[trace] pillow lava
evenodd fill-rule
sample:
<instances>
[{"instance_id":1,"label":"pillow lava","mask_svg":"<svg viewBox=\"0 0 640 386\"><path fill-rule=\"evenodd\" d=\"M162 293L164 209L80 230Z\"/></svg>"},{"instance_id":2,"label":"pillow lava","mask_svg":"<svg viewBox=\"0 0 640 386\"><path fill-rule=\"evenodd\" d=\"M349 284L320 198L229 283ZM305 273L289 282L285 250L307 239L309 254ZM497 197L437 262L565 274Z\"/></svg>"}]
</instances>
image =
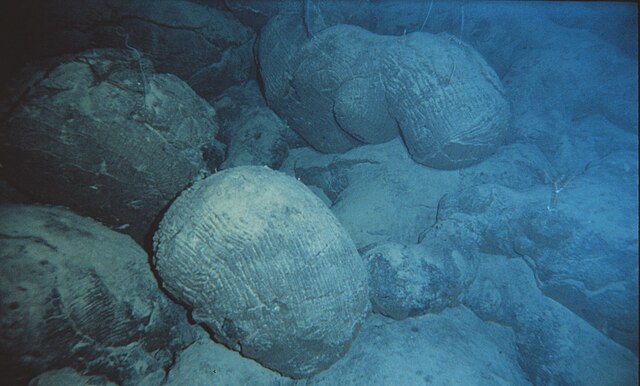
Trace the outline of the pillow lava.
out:
<instances>
[{"instance_id":1,"label":"pillow lava","mask_svg":"<svg viewBox=\"0 0 640 386\"><path fill-rule=\"evenodd\" d=\"M208 169L213 169L222 159L222 146L215 139L218 129L213 108L195 94L190 87L173 75L151 73L129 50L94 49L73 55L63 56L28 67L8 86L0 106L0 175L29 197L43 203L66 206L81 214L92 217L107 225L122 230L142 244L157 214L177 194Z\"/></svg>"},{"instance_id":2,"label":"pillow lava","mask_svg":"<svg viewBox=\"0 0 640 386\"><path fill-rule=\"evenodd\" d=\"M158 72L174 74L185 82L203 98L213 98L229 87L241 83L254 76L255 67L251 51L255 41L255 32L244 25L230 13L211 5L185 0L66 0L37 2L14 8L14 17L22 22L16 35L38 37L33 39L22 39L21 55L7 55L6 62L10 65L22 65L21 61L78 52L97 47L136 49L140 56L152 60Z\"/></svg>"},{"instance_id":3,"label":"pillow lava","mask_svg":"<svg viewBox=\"0 0 640 386\"><path fill-rule=\"evenodd\" d=\"M492 154L506 139L510 118L510 107L501 83L494 71L472 47L449 34L414 33L399 37L377 35L355 26L337 24L309 37L298 19L282 15L273 18L262 30L259 42L259 64L268 104L317 150L324 152L343 152L359 144L386 142L400 133L414 160L427 166L444 169L455 169L478 163Z\"/></svg>"},{"instance_id":4,"label":"pillow lava","mask_svg":"<svg viewBox=\"0 0 640 386\"><path fill-rule=\"evenodd\" d=\"M327 207L299 181L282 173L260 166L242 166L224 170L196 183L180 195L167 211L155 236L155 266L165 288L191 309L194 320L207 326L219 341L270 368L293 378L308 377L328 367L345 353L369 310L367 271L350 237Z\"/></svg>"},{"instance_id":5,"label":"pillow lava","mask_svg":"<svg viewBox=\"0 0 640 386\"><path fill-rule=\"evenodd\" d=\"M80 379L87 374L105 377L110 381L122 385L159 385L175 354L193 341L190 328L180 308L168 300L158 289L158 285L151 271L146 253L130 238L109 229L91 219L79 216L63 208L25 205L1 205L0 210L0 330L0 372L3 384L22 385L39 373L67 367L75 369L77 376L44 376L33 384L81 384Z\"/></svg>"}]
</instances>

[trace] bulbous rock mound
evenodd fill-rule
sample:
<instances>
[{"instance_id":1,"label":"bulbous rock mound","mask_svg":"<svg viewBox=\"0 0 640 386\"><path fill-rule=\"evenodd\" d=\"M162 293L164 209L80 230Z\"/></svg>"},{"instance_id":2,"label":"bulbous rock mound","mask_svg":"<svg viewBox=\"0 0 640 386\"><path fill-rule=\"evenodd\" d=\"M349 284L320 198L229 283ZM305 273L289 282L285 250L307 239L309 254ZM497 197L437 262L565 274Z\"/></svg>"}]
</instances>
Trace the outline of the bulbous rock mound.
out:
<instances>
[{"instance_id":1,"label":"bulbous rock mound","mask_svg":"<svg viewBox=\"0 0 640 386\"><path fill-rule=\"evenodd\" d=\"M280 15L271 19L262 30L258 46L258 59L266 97L270 107L309 143L317 150L327 153L343 152L362 144L385 143L400 133L412 158L419 163L436 169L458 169L479 163L491 155L508 140L511 116L510 105L500 80L494 71L474 48L453 36L444 33L439 35L417 32L401 36L378 35L356 26L340 24L329 27L309 37L302 23L293 16Z\"/></svg>"},{"instance_id":2,"label":"bulbous rock mound","mask_svg":"<svg viewBox=\"0 0 640 386\"><path fill-rule=\"evenodd\" d=\"M308 377L330 366L346 352L369 308L367 272L353 242L328 208L305 186L291 177L265 167L244 166L225 170L196 183L176 200L166 213L155 236L155 265L166 289L191 309L193 318L211 329L218 340L267 367L293 378Z\"/></svg>"},{"instance_id":3,"label":"bulbous rock mound","mask_svg":"<svg viewBox=\"0 0 640 386\"><path fill-rule=\"evenodd\" d=\"M28 67L10 83L0 103L0 174L16 188L38 202L66 206L80 214L91 217L115 229L122 230L143 245L156 216L174 197L202 173L217 166L208 164L221 146L215 139L218 129L213 108L198 96L182 81L170 74L156 74L150 71L127 50L95 49L76 54L56 57Z\"/></svg>"}]
</instances>

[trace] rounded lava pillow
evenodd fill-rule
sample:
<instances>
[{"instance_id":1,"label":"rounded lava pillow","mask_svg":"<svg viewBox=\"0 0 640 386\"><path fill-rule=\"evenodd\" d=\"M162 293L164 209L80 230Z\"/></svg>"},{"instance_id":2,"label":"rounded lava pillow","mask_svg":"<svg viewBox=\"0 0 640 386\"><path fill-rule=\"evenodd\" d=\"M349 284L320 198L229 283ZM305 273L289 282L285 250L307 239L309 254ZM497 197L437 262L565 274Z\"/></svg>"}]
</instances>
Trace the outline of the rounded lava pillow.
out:
<instances>
[{"instance_id":1,"label":"rounded lava pillow","mask_svg":"<svg viewBox=\"0 0 640 386\"><path fill-rule=\"evenodd\" d=\"M328 367L345 353L369 310L367 272L352 240L329 209L315 195L296 179L266 167L244 166L222 171L196 183L177 198L165 215L155 236L155 265L166 289L190 308L194 320L207 326L214 334L216 339L267 367L293 378L308 377Z\"/></svg>"},{"instance_id":2,"label":"rounded lava pillow","mask_svg":"<svg viewBox=\"0 0 640 386\"><path fill-rule=\"evenodd\" d=\"M171 74L156 74L145 67L128 50L92 49L76 54L56 57L28 66L8 84L6 92L0 96L0 175L21 192L38 202L69 207L76 213L93 218L106 225L129 235L142 245L146 245L148 235L158 215L176 195L202 174L214 169L222 158L222 145L214 139L218 132L215 110L184 82Z\"/></svg>"}]
</instances>

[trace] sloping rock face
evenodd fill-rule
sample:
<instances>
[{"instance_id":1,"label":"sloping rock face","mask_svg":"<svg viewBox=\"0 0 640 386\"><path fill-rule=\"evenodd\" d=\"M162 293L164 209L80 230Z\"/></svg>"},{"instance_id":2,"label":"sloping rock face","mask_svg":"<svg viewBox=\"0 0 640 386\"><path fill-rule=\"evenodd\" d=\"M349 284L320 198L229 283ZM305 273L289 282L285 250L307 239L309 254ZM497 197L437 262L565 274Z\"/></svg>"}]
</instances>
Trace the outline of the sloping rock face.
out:
<instances>
[{"instance_id":1,"label":"sloping rock face","mask_svg":"<svg viewBox=\"0 0 640 386\"><path fill-rule=\"evenodd\" d=\"M53 370L40 375L29 382L29 386L67 385L93 385L114 386L118 386L114 383L110 382L103 377L95 376L86 376L81 374L70 368L65 368L63 369Z\"/></svg>"},{"instance_id":2,"label":"sloping rock face","mask_svg":"<svg viewBox=\"0 0 640 386\"><path fill-rule=\"evenodd\" d=\"M142 243L159 211L179 192L208 169L213 169L222 159L222 146L215 139L218 129L213 108L200 98L183 82L173 75L153 73L128 51L104 49L87 51L76 55L62 57L27 68L10 86L2 105L0 124L0 173L14 186L39 202L67 206L79 213L97 219L105 224L124 231Z\"/></svg>"},{"instance_id":3,"label":"sloping rock face","mask_svg":"<svg viewBox=\"0 0 640 386\"><path fill-rule=\"evenodd\" d=\"M199 328L198 339L176 357L175 362L171 367L163 386L182 386L186 383L193 385L203 385L220 384L224 385L289 386L295 386L297 382L272 371L228 348L211 340L209 335L203 330Z\"/></svg>"},{"instance_id":4,"label":"sloping rock face","mask_svg":"<svg viewBox=\"0 0 640 386\"><path fill-rule=\"evenodd\" d=\"M481 386L489 384L531 385L517 363L517 348L512 330L496 323L484 323L472 312L462 306L440 312L397 321L374 314L368 319L359 336L344 359L328 370L310 379L307 384L315 386L329 386L341 384L402 385L464 385Z\"/></svg>"},{"instance_id":5,"label":"sloping rock face","mask_svg":"<svg viewBox=\"0 0 640 386\"><path fill-rule=\"evenodd\" d=\"M79 376L89 374L105 377L112 382L123 385L159 384L176 353L194 340L182 310L162 294L150 269L146 253L129 237L114 232L93 220L79 216L63 208L17 205L2 205L0 209L0 314L0 352L3 380L9 384L25 384L28 379L42 372L67 367L75 369Z\"/></svg>"},{"instance_id":6,"label":"sloping rock face","mask_svg":"<svg viewBox=\"0 0 640 386\"><path fill-rule=\"evenodd\" d=\"M507 145L492 159L465 170L462 176L463 186L474 186L454 193L442 202L440 219L452 219L461 214L470 216L464 222L472 226L481 238L479 245L482 252L526 259L536 273L537 284L544 294L565 306L611 339L634 352L638 353L638 220L633 214L638 213L637 164L638 137L613 125L603 117L595 116L572 122L571 127L547 134L551 144L546 156L534 145Z\"/></svg>"},{"instance_id":7,"label":"sloping rock face","mask_svg":"<svg viewBox=\"0 0 640 386\"><path fill-rule=\"evenodd\" d=\"M367 271L351 239L328 208L300 181L265 167L244 166L225 170L196 183L175 201L164 216L155 237L155 265L166 289L192 310L193 319L207 326L219 341L270 368L293 378L308 377L328 367L345 353L369 310Z\"/></svg>"},{"instance_id":8,"label":"sloping rock face","mask_svg":"<svg viewBox=\"0 0 640 386\"><path fill-rule=\"evenodd\" d=\"M557 302L543 295L536 283L536 279L525 261L518 259L505 259L501 256L483 255L479 265L478 274L474 282L462 297L463 304L482 320L498 325L511 328L515 334L516 354L520 369L525 373L530 384L558 384L634 385L638 383L638 358L630 351L609 339L578 316Z\"/></svg>"},{"instance_id":9,"label":"sloping rock face","mask_svg":"<svg viewBox=\"0 0 640 386\"><path fill-rule=\"evenodd\" d=\"M364 143L383 143L401 134L414 160L427 166L442 169L455 169L478 163L492 154L505 142L511 116L509 104L498 76L474 49L451 35L415 33L400 37L377 35L355 26L337 25L309 35L300 21L294 17L281 15L270 20L261 33L258 52L259 68L265 87L266 98L270 106L316 149L323 152L342 152Z\"/></svg>"}]
</instances>

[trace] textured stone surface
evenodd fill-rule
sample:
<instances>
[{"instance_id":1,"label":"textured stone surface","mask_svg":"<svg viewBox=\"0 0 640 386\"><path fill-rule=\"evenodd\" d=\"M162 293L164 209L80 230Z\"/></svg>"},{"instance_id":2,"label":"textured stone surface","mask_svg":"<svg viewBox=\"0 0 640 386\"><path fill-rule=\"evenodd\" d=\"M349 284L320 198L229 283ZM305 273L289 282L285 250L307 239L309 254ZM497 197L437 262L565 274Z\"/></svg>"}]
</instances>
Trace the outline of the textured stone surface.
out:
<instances>
[{"instance_id":1,"label":"textured stone surface","mask_svg":"<svg viewBox=\"0 0 640 386\"><path fill-rule=\"evenodd\" d=\"M219 98L211 102L215 109L220 122L220 133L218 138L227 144L227 148L225 161L220 165L219 169L248 165L268 166L278 170L288 154L289 147L303 145L304 141L279 118L266 104L256 81L250 81L241 85L229 87Z\"/></svg>"},{"instance_id":2,"label":"textured stone surface","mask_svg":"<svg viewBox=\"0 0 640 386\"><path fill-rule=\"evenodd\" d=\"M534 275L524 259L508 259L503 256L483 255L479 265L478 274L474 282L462 297L462 302L483 320L512 328L517 346L517 359L521 369L526 373L529 383L537 385L636 385L638 381L638 359L632 352L609 339L578 316L557 302L544 296L538 287Z\"/></svg>"},{"instance_id":3,"label":"textured stone surface","mask_svg":"<svg viewBox=\"0 0 640 386\"><path fill-rule=\"evenodd\" d=\"M309 148L292 149L281 169L294 176L311 188L316 188L315 192L326 201L359 248L365 247L370 244L389 241L404 244L416 243L421 233L435 222L439 201L445 194L455 192L459 187L458 171L432 169L419 164L412 160L401 140L397 138L384 144L364 145L339 155L329 154L321 154Z\"/></svg>"},{"instance_id":4,"label":"textured stone surface","mask_svg":"<svg viewBox=\"0 0 640 386\"><path fill-rule=\"evenodd\" d=\"M302 2L294 0L269 1L253 0L224 0L224 6L228 9L244 24L251 27L256 31L260 31L271 18L282 13L302 15L303 10L303 6Z\"/></svg>"},{"instance_id":5,"label":"textured stone surface","mask_svg":"<svg viewBox=\"0 0 640 386\"><path fill-rule=\"evenodd\" d=\"M638 241L637 136L614 126L602 117L595 116L572 122L560 130L552 129L538 145L509 145L489 160L465 170L462 176L462 186L471 186L448 196L442 203L440 217L468 223L480 237L480 247L483 252L527 259L535 271L539 286L543 293L571 310L610 338L637 353L638 349Z\"/></svg>"},{"instance_id":6,"label":"textured stone surface","mask_svg":"<svg viewBox=\"0 0 640 386\"><path fill-rule=\"evenodd\" d=\"M395 124L389 126L390 119L385 114L387 109L383 99L379 97L382 85L380 81L380 61L374 58L381 56L386 46L377 40L387 41L391 38L380 37L356 27L342 25L323 31L323 38L309 40L301 21L294 17L275 16L262 30L259 41L259 64L268 104L295 130L316 149L323 152L343 152L368 140L378 143L387 141L398 133ZM367 127L367 123L373 123L373 127ZM341 128L340 123L348 125Z\"/></svg>"},{"instance_id":7,"label":"textured stone surface","mask_svg":"<svg viewBox=\"0 0 640 386\"><path fill-rule=\"evenodd\" d=\"M493 323L485 323L465 307L457 307L435 314L430 314L398 321L389 319L375 314L368 318L359 335L346 357L329 369L310 379L306 385L330 386L337 385L369 385L376 386L399 385L467 385L474 386L497 385L530 385L517 360L518 351L512 329Z\"/></svg>"},{"instance_id":8,"label":"textured stone surface","mask_svg":"<svg viewBox=\"0 0 640 386\"><path fill-rule=\"evenodd\" d=\"M182 310L162 295L151 271L146 253L130 238L112 231L93 220L76 215L65 209L39 206L5 206L0 206L0 292L0 350L2 379L9 384L18 384L44 371L66 367L74 368L81 375L91 374L103 376L120 385L153 384L162 380L175 352L185 347L192 339Z\"/></svg>"},{"instance_id":9,"label":"textured stone surface","mask_svg":"<svg viewBox=\"0 0 640 386\"><path fill-rule=\"evenodd\" d=\"M98 376L86 376L81 374L70 368L64 368L62 369L49 371L38 376L29 382L29 386L53 386L51 385L86 386L97 385L104 386L117 386L116 383L109 382L106 378Z\"/></svg>"},{"instance_id":10,"label":"textured stone surface","mask_svg":"<svg viewBox=\"0 0 640 386\"><path fill-rule=\"evenodd\" d=\"M501 82L493 70L471 46L448 34L413 33L400 37L377 35L355 26L340 24L322 30L309 36L302 22L294 16L279 15L271 19L260 34L258 58L267 100L272 108L317 150L324 152L343 152L360 144L387 142L400 132L413 159L432 168L454 169L476 164L495 152L505 142L510 123L511 112Z\"/></svg>"},{"instance_id":11,"label":"textured stone surface","mask_svg":"<svg viewBox=\"0 0 640 386\"><path fill-rule=\"evenodd\" d=\"M290 177L265 167L245 166L225 170L196 183L180 195L166 213L155 236L155 265L165 288L191 309L193 318L209 327L218 340L269 368L294 378L307 377L328 367L342 356L348 348L369 308L367 276L366 269L349 236L326 206L301 183Z\"/></svg>"},{"instance_id":12,"label":"textured stone surface","mask_svg":"<svg viewBox=\"0 0 640 386\"><path fill-rule=\"evenodd\" d=\"M163 386L184 386L185 384L202 386L215 385L288 386L296 386L297 382L263 367L259 364L220 344L212 341L206 333L201 330L196 341L177 356L174 364L168 374Z\"/></svg>"},{"instance_id":13,"label":"textured stone surface","mask_svg":"<svg viewBox=\"0 0 640 386\"><path fill-rule=\"evenodd\" d=\"M155 74L144 65L145 77L141 73L140 64L129 51L103 49L86 51L76 55L60 57L28 68L9 86L2 104L0 123L0 173L15 187L40 202L67 206L80 213L97 219L105 224L124 231L142 243L159 211L180 191L210 167L221 161L222 153L215 138L218 129L213 108L200 98L183 82L173 75Z\"/></svg>"},{"instance_id":14,"label":"textured stone surface","mask_svg":"<svg viewBox=\"0 0 640 386\"><path fill-rule=\"evenodd\" d=\"M252 48L255 38L255 32L242 24L230 13L199 2L183 0L69 0L56 1L32 1L23 3L13 15L23 21L16 29L15 34L29 36L20 40L23 44L15 49L24 56L11 57L8 62L18 62L78 52L94 48L127 48L127 44L138 52L141 57L152 62L159 72L174 74L187 83L202 97L209 98L219 94L230 85L242 83L254 75L255 67L252 57Z\"/></svg>"},{"instance_id":15,"label":"textured stone surface","mask_svg":"<svg viewBox=\"0 0 640 386\"><path fill-rule=\"evenodd\" d=\"M274 169L278 169L288 154L288 148L284 133L286 126L280 118L268 108L253 108L244 110L242 116L230 123L227 128L230 134L225 161L220 165L219 169L227 169L232 167L249 165L268 166Z\"/></svg>"},{"instance_id":16,"label":"textured stone surface","mask_svg":"<svg viewBox=\"0 0 640 386\"><path fill-rule=\"evenodd\" d=\"M459 295L474 278L474 255L464 248L457 248L452 245L438 245L437 240L430 240L421 244L405 245L394 243L384 243L373 245L360 251L369 268L371 288L370 293L373 311L398 320L429 313L437 313L448 307L457 305Z\"/></svg>"},{"instance_id":17,"label":"textured stone surface","mask_svg":"<svg viewBox=\"0 0 640 386\"><path fill-rule=\"evenodd\" d=\"M452 35L440 34L415 33L406 36L402 42L394 45L386 59L386 66L389 76L386 84L390 113L397 121L408 149L416 162L435 168L454 169L476 164L492 155L506 140L507 133L510 128L510 107L500 80L493 70L473 48Z\"/></svg>"}]
</instances>

